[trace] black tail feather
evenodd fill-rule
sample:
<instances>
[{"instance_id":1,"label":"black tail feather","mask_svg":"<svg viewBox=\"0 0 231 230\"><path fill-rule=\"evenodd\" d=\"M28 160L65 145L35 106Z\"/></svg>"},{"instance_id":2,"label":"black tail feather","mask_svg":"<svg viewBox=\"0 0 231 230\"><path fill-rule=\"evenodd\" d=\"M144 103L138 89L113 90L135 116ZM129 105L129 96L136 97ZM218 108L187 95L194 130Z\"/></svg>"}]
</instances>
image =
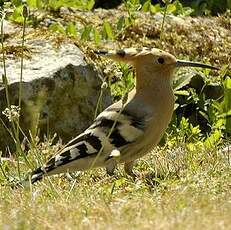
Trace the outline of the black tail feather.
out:
<instances>
[{"instance_id":1,"label":"black tail feather","mask_svg":"<svg viewBox=\"0 0 231 230\"><path fill-rule=\"evenodd\" d=\"M32 184L42 179L45 173L40 166L39 168L38 168L32 172L31 177L31 182Z\"/></svg>"}]
</instances>

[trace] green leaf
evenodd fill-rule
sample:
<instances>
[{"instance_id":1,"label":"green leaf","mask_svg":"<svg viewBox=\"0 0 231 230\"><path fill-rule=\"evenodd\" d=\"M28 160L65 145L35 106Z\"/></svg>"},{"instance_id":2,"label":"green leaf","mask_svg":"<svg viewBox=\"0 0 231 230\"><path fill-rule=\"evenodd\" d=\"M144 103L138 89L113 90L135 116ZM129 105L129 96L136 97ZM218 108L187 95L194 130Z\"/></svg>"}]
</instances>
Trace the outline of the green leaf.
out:
<instances>
[{"instance_id":1,"label":"green leaf","mask_svg":"<svg viewBox=\"0 0 231 230\"><path fill-rule=\"evenodd\" d=\"M20 0L12 0L11 3L15 6L17 7L22 5L22 1Z\"/></svg>"},{"instance_id":2,"label":"green leaf","mask_svg":"<svg viewBox=\"0 0 231 230\"><path fill-rule=\"evenodd\" d=\"M231 116L231 108L229 111L221 114L216 117L220 118L223 118Z\"/></svg>"},{"instance_id":3,"label":"green leaf","mask_svg":"<svg viewBox=\"0 0 231 230\"><path fill-rule=\"evenodd\" d=\"M176 110L179 106L178 102L177 104L176 102L174 105L174 110Z\"/></svg>"},{"instance_id":4,"label":"green leaf","mask_svg":"<svg viewBox=\"0 0 231 230\"><path fill-rule=\"evenodd\" d=\"M57 23L54 23L50 25L49 28L50 29L56 32L59 32L65 34L65 30L63 26L61 24Z\"/></svg>"},{"instance_id":5,"label":"green leaf","mask_svg":"<svg viewBox=\"0 0 231 230\"><path fill-rule=\"evenodd\" d=\"M224 82L224 87L227 89L231 89L231 78L229 77L227 77Z\"/></svg>"},{"instance_id":6,"label":"green leaf","mask_svg":"<svg viewBox=\"0 0 231 230\"><path fill-rule=\"evenodd\" d=\"M22 15L23 6L22 5L17 7L14 9L12 16L11 14L10 19L11 20L15 22L22 24L24 20L24 19Z\"/></svg>"},{"instance_id":7,"label":"green leaf","mask_svg":"<svg viewBox=\"0 0 231 230\"><path fill-rule=\"evenodd\" d=\"M222 136L221 130L216 129L205 141L205 146L209 148L211 148L217 145L218 145L221 140L221 136Z\"/></svg>"},{"instance_id":8,"label":"green leaf","mask_svg":"<svg viewBox=\"0 0 231 230\"><path fill-rule=\"evenodd\" d=\"M85 41L90 40L90 34L92 30L92 26L90 25L86 26L85 26L81 35L81 40Z\"/></svg>"},{"instance_id":9,"label":"green leaf","mask_svg":"<svg viewBox=\"0 0 231 230\"><path fill-rule=\"evenodd\" d=\"M66 28L66 33L74 37L75 39L77 37L77 33L76 26L73 22L72 22L68 23L68 24Z\"/></svg>"},{"instance_id":10,"label":"green leaf","mask_svg":"<svg viewBox=\"0 0 231 230\"><path fill-rule=\"evenodd\" d=\"M224 126L225 122L225 119L218 119L216 122L215 126L214 127L214 128L219 129L223 128L221 127Z\"/></svg>"},{"instance_id":11,"label":"green leaf","mask_svg":"<svg viewBox=\"0 0 231 230\"><path fill-rule=\"evenodd\" d=\"M199 111L199 115L200 113L208 122L209 120L209 116L203 111Z\"/></svg>"},{"instance_id":12,"label":"green leaf","mask_svg":"<svg viewBox=\"0 0 231 230\"><path fill-rule=\"evenodd\" d=\"M141 10L145 12L149 12L151 9L151 4L150 0L149 0L145 2L142 7Z\"/></svg>"},{"instance_id":13,"label":"green leaf","mask_svg":"<svg viewBox=\"0 0 231 230\"><path fill-rule=\"evenodd\" d=\"M230 77L226 77L223 84L224 86L224 98L222 103L223 111L226 115L227 114L230 112L231 108L231 79ZM226 125L225 123L226 131L227 133L231 133L231 116L229 115L227 115L226 118Z\"/></svg>"},{"instance_id":14,"label":"green leaf","mask_svg":"<svg viewBox=\"0 0 231 230\"><path fill-rule=\"evenodd\" d=\"M126 182L126 178L123 177L117 180L116 181L115 183L116 187L120 187L124 185Z\"/></svg>"},{"instance_id":15,"label":"green leaf","mask_svg":"<svg viewBox=\"0 0 231 230\"><path fill-rule=\"evenodd\" d=\"M194 76L193 73L188 72L181 75L182 76L177 77L173 83L174 92L175 91L176 91L181 88L188 84L193 76Z\"/></svg>"},{"instance_id":16,"label":"green leaf","mask_svg":"<svg viewBox=\"0 0 231 230\"><path fill-rule=\"evenodd\" d=\"M38 1L36 0L27 0L27 5L28 5L30 9L37 8L38 6Z\"/></svg>"},{"instance_id":17,"label":"green leaf","mask_svg":"<svg viewBox=\"0 0 231 230\"><path fill-rule=\"evenodd\" d=\"M110 22L104 21L103 26L103 30L106 36L106 38L111 39L109 40L114 40L114 37L112 29L109 23Z\"/></svg>"},{"instance_id":18,"label":"green leaf","mask_svg":"<svg viewBox=\"0 0 231 230\"><path fill-rule=\"evenodd\" d=\"M189 92L185 90L178 90L173 93L176 95L178 95L189 96Z\"/></svg>"},{"instance_id":19,"label":"green leaf","mask_svg":"<svg viewBox=\"0 0 231 230\"><path fill-rule=\"evenodd\" d=\"M99 44L101 40L99 32L98 33L97 29L94 29L94 40L97 45Z\"/></svg>"},{"instance_id":20,"label":"green leaf","mask_svg":"<svg viewBox=\"0 0 231 230\"><path fill-rule=\"evenodd\" d=\"M176 11L176 6L173 4L169 4L167 7L167 13L172 13Z\"/></svg>"},{"instance_id":21,"label":"green leaf","mask_svg":"<svg viewBox=\"0 0 231 230\"><path fill-rule=\"evenodd\" d=\"M163 12L163 10L160 6L160 4L155 4L157 5L151 5L150 7L151 13Z\"/></svg>"},{"instance_id":22,"label":"green leaf","mask_svg":"<svg viewBox=\"0 0 231 230\"><path fill-rule=\"evenodd\" d=\"M122 30L125 24L125 20L124 16L121 16L118 21L117 24L117 30L120 30L118 31Z\"/></svg>"},{"instance_id":23,"label":"green leaf","mask_svg":"<svg viewBox=\"0 0 231 230\"><path fill-rule=\"evenodd\" d=\"M93 0L88 0L87 3L86 7L88 11L89 10L92 10L93 6L94 8L95 1Z\"/></svg>"}]
</instances>

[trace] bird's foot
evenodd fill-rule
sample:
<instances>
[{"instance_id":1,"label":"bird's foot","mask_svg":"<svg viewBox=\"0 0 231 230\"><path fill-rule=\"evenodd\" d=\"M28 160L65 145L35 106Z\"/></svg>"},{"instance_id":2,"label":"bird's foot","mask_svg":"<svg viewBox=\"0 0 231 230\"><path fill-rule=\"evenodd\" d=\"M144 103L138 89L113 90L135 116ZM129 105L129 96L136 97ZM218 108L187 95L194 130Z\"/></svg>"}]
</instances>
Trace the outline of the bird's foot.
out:
<instances>
[{"instance_id":1,"label":"bird's foot","mask_svg":"<svg viewBox=\"0 0 231 230\"><path fill-rule=\"evenodd\" d=\"M116 161L111 159L107 166L106 167L106 171L109 176L113 176L114 175L114 171L115 171L117 165Z\"/></svg>"},{"instance_id":2,"label":"bird's foot","mask_svg":"<svg viewBox=\"0 0 231 230\"><path fill-rule=\"evenodd\" d=\"M137 178L139 175L133 172L133 168L135 161L131 161L129 162L125 162L124 165L124 169L126 173L130 176L134 178Z\"/></svg>"}]
</instances>

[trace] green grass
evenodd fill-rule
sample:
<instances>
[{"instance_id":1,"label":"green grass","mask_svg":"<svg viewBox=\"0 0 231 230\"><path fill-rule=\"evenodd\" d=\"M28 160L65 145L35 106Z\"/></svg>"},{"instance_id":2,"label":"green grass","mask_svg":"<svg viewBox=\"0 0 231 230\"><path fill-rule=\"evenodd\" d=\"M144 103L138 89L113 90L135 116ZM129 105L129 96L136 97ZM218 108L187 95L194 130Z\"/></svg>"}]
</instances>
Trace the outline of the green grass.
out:
<instances>
[{"instance_id":1,"label":"green grass","mask_svg":"<svg viewBox=\"0 0 231 230\"><path fill-rule=\"evenodd\" d=\"M228 155L220 153L217 149L211 150L202 149L196 152L191 152L182 147L171 149L159 149L139 161L135 169L139 176L135 180L125 175L121 166L117 171L115 176L111 177L106 175L104 169L98 169L82 173L72 180L64 176L47 178L30 188L24 188L12 189L8 186L1 186L0 215L0 229L7 229L112 229L225 229L229 229L231 224L231 173ZM10 173L14 173L13 166Z\"/></svg>"}]
</instances>

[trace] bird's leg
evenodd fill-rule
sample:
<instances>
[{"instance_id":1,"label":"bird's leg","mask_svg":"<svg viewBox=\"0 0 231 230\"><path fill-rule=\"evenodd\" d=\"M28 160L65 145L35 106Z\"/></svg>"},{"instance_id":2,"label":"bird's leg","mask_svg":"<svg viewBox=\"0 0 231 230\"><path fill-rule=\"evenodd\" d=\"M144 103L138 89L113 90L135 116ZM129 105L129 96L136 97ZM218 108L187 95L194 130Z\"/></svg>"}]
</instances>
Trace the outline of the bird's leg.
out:
<instances>
[{"instance_id":1,"label":"bird's leg","mask_svg":"<svg viewBox=\"0 0 231 230\"><path fill-rule=\"evenodd\" d=\"M107 165L106 168L107 174L111 176L114 175L114 171L117 165L117 162L113 159L111 159Z\"/></svg>"},{"instance_id":2,"label":"bird's leg","mask_svg":"<svg viewBox=\"0 0 231 230\"><path fill-rule=\"evenodd\" d=\"M128 161L130 162L125 162L124 165L124 169L127 174L133 177L136 177L136 175L133 171L132 168L133 170L133 166L135 162L136 161Z\"/></svg>"}]
</instances>

